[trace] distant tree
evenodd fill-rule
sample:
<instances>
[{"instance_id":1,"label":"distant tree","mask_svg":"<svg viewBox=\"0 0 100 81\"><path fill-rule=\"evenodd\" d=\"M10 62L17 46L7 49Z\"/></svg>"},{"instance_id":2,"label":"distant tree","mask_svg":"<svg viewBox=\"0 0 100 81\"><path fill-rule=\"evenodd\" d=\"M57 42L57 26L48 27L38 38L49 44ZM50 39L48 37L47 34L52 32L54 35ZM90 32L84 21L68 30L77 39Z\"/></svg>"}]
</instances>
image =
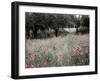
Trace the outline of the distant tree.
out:
<instances>
[{"instance_id":1,"label":"distant tree","mask_svg":"<svg viewBox=\"0 0 100 81\"><path fill-rule=\"evenodd\" d=\"M49 14L49 15L48 19L49 18L48 22L48 26L55 31L55 36L57 37L59 32L59 28L64 28L66 25L66 17L65 19L64 15L60 14Z\"/></svg>"},{"instance_id":2,"label":"distant tree","mask_svg":"<svg viewBox=\"0 0 100 81\"><path fill-rule=\"evenodd\" d=\"M33 24L33 20L31 16L31 13L26 12L25 15L25 30L27 39L29 36L30 38L30 32L32 29Z\"/></svg>"},{"instance_id":3,"label":"distant tree","mask_svg":"<svg viewBox=\"0 0 100 81\"><path fill-rule=\"evenodd\" d=\"M28 14L30 13L27 13L26 16L26 32L29 32L31 29L33 32L34 38L37 38L37 34L38 30L42 30L40 31L44 32L44 30L48 29L47 22L47 18L45 14L37 13L32 13L29 17Z\"/></svg>"},{"instance_id":4,"label":"distant tree","mask_svg":"<svg viewBox=\"0 0 100 81\"><path fill-rule=\"evenodd\" d=\"M60 30L64 28L69 28L76 27L76 34L79 30L77 29L81 26L79 25L87 26L85 27L89 28L89 18L88 16L84 16L78 15L80 16L75 15L63 14L57 14L43 13L34 13L26 12L25 15L25 21L26 33L26 37L32 37L37 38L38 36L39 34L39 36L43 35L46 36L43 34L48 34L44 31L54 30L54 35L57 37L59 33ZM43 33L42 34L38 33L39 31Z\"/></svg>"},{"instance_id":5,"label":"distant tree","mask_svg":"<svg viewBox=\"0 0 100 81\"><path fill-rule=\"evenodd\" d=\"M85 34L85 32L89 32L89 28L90 24L89 16L87 15L83 15L81 19L81 23L82 27L85 27L82 29L86 29L84 31Z\"/></svg>"},{"instance_id":6,"label":"distant tree","mask_svg":"<svg viewBox=\"0 0 100 81\"><path fill-rule=\"evenodd\" d=\"M49 20L48 18L48 24L49 28L54 30L55 32L56 37L57 36L58 28L57 23L57 19L56 15L52 14L49 14L49 18L48 16Z\"/></svg>"},{"instance_id":7,"label":"distant tree","mask_svg":"<svg viewBox=\"0 0 100 81\"><path fill-rule=\"evenodd\" d=\"M80 27L81 23L80 24L81 19L81 15L71 15L74 17L72 18L74 23L75 23L76 33L80 32L79 31L78 28Z\"/></svg>"},{"instance_id":8,"label":"distant tree","mask_svg":"<svg viewBox=\"0 0 100 81\"><path fill-rule=\"evenodd\" d=\"M82 21L81 25L82 23L82 27L83 26L89 27L89 16L87 15L83 15L81 19Z\"/></svg>"}]
</instances>

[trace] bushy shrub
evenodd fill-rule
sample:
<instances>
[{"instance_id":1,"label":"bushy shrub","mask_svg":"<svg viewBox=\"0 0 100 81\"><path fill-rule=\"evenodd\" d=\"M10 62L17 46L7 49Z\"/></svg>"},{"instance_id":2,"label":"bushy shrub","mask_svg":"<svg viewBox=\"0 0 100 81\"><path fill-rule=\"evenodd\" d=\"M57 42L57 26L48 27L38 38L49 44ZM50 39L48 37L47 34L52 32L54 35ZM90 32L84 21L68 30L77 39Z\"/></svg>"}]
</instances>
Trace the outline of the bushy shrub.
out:
<instances>
[{"instance_id":1,"label":"bushy shrub","mask_svg":"<svg viewBox=\"0 0 100 81\"><path fill-rule=\"evenodd\" d=\"M82 34L87 33L89 33L89 27L83 26L85 27L82 26L78 28L78 31L82 33Z\"/></svg>"}]
</instances>

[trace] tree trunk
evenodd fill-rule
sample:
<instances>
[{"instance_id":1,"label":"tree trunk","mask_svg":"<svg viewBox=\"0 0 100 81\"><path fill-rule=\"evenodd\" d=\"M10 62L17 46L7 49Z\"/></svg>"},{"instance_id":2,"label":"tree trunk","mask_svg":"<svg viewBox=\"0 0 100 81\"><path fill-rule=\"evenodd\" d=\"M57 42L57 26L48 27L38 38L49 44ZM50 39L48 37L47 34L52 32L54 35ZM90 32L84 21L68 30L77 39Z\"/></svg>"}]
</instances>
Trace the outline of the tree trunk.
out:
<instances>
[{"instance_id":1,"label":"tree trunk","mask_svg":"<svg viewBox=\"0 0 100 81\"><path fill-rule=\"evenodd\" d=\"M37 38L37 27L35 25L34 30L34 38Z\"/></svg>"},{"instance_id":2,"label":"tree trunk","mask_svg":"<svg viewBox=\"0 0 100 81\"><path fill-rule=\"evenodd\" d=\"M78 33L78 26L76 29L76 33Z\"/></svg>"},{"instance_id":3,"label":"tree trunk","mask_svg":"<svg viewBox=\"0 0 100 81\"><path fill-rule=\"evenodd\" d=\"M30 36L29 35L29 28L27 26L25 30L26 36L27 40Z\"/></svg>"},{"instance_id":4,"label":"tree trunk","mask_svg":"<svg viewBox=\"0 0 100 81\"><path fill-rule=\"evenodd\" d=\"M58 35L58 29L55 29L55 34L57 38Z\"/></svg>"}]
</instances>

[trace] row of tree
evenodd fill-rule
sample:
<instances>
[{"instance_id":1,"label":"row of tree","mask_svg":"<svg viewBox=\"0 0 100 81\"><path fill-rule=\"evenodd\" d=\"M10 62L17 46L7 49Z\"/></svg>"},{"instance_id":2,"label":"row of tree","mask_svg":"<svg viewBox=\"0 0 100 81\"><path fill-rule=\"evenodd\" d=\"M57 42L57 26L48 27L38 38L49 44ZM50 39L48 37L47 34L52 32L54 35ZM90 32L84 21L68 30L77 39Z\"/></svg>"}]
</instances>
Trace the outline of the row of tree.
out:
<instances>
[{"instance_id":1,"label":"row of tree","mask_svg":"<svg viewBox=\"0 0 100 81\"><path fill-rule=\"evenodd\" d=\"M52 30L54 30L54 33L57 38L60 29L63 28L61 29L67 28L71 28L75 27L77 31L78 32L79 32L78 29L80 26L81 24L83 27L87 27L89 30L89 16L85 15L77 15L79 16L75 15L63 14L52 14L48 13L50 14L46 13L36 13L26 12L25 15L25 19L26 33L26 37L30 37L30 33L31 35L31 37L37 38L38 31L40 31L44 33L47 29L47 31L51 29Z\"/></svg>"}]
</instances>

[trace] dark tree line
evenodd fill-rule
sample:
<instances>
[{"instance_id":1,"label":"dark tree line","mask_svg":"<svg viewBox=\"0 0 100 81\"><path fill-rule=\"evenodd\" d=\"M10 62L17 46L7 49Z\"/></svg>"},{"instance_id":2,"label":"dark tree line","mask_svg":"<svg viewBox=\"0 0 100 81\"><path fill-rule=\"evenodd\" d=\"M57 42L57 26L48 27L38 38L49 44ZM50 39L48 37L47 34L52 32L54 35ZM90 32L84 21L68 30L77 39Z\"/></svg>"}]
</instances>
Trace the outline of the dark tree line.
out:
<instances>
[{"instance_id":1,"label":"dark tree line","mask_svg":"<svg viewBox=\"0 0 100 81\"><path fill-rule=\"evenodd\" d=\"M54 31L54 35L57 37L60 30L61 29L65 28L69 28L76 27L77 33L78 31L78 29L80 26L81 25L85 27L89 28L89 17L87 16L81 16L81 18L74 17L76 16L74 15L59 14L54 14L40 13L34 13L26 12L25 15L25 22L26 32L26 36L27 38L32 37L37 38L38 36L38 32L41 31L42 33L42 34L46 32L44 31L52 30Z\"/></svg>"}]
</instances>

